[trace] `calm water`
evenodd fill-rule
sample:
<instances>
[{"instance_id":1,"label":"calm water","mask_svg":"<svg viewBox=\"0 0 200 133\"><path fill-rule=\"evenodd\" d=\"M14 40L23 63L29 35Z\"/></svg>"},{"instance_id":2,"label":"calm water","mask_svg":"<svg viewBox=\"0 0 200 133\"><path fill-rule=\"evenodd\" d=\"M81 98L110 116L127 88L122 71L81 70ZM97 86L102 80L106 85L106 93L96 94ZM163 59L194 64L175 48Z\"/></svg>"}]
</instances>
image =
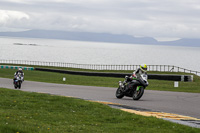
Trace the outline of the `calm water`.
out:
<instances>
[{"instance_id":1,"label":"calm water","mask_svg":"<svg viewBox=\"0 0 200 133\"><path fill-rule=\"evenodd\" d=\"M20 38L0 37L0 59L15 60L23 60L40 61L63 62L69 63L90 64L106 64L129 65L134 64L136 65L144 63L151 65L173 65L193 70L200 71L200 47L188 47L166 46L149 45L129 44L106 43L90 42L72 41L60 40L46 39L24 38ZM28 44L37 44L35 45L17 45L13 43Z\"/></svg>"}]
</instances>

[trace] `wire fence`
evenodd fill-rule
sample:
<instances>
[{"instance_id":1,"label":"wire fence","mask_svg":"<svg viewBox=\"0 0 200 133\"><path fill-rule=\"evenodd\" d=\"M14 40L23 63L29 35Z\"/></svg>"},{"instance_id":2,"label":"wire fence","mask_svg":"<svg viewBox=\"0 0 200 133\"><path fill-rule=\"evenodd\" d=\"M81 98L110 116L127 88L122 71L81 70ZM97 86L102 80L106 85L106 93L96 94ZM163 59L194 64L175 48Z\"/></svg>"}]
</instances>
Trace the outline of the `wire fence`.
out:
<instances>
[{"instance_id":1,"label":"wire fence","mask_svg":"<svg viewBox=\"0 0 200 133\"><path fill-rule=\"evenodd\" d=\"M26 65L43 66L63 67L68 68L76 68L83 69L100 70L135 70L140 66L138 65L112 65L94 64L83 64L71 63L57 62L53 62L37 61L19 60L0 60L0 64L15 64L20 65L18 64ZM179 72L192 73L198 75L200 75L200 72L187 69L176 66L170 65L147 65L148 67L148 71L152 71L169 72Z\"/></svg>"}]
</instances>

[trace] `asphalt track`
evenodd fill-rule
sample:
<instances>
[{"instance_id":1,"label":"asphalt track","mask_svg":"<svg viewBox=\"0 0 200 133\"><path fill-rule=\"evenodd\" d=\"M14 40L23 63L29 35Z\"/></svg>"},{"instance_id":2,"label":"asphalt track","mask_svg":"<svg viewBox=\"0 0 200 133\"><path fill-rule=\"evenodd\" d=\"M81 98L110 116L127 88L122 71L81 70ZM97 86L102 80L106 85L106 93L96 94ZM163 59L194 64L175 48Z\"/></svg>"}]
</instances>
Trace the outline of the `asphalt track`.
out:
<instances>
[{"instance_id":1,"label":"asphalt track","mask_svg":"<svg viewBox=\"0 0 200 133\"><path fill-rule=\"evenodd\" d=\"M145 92L143 96L139 101L135 101L131 98L129 97L125 97L121 99L117 99L115 96L116 88L104 87L83 86L75 85L56 84L50 83L46 83L29 81L25 81L23 82L21 90L25 91L34 92L53 94L55 95L70 96L88 100L98 101L102 101L105 103L110 102L114 105L118 105L119 104L137 110L159 112L171 113L185 116L189 116L195 118L200 119L200 93L191 93L177 92L159 91L145 90ZM0 78L0 87L12 89L14 89L12 82L12 79Z\"/></svg>"}]
</instances>

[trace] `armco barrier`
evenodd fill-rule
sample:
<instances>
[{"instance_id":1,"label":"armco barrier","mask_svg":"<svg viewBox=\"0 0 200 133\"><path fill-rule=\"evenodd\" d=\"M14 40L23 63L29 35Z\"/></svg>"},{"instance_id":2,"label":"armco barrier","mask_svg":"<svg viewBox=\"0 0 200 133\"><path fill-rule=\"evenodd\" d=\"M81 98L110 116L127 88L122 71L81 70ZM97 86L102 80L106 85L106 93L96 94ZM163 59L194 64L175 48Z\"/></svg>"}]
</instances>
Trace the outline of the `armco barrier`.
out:
<instances>
[{"instance_id":1,"label":"armco barrier","mask_svg":"<svg viewBox=\"0 0 200 133\"><path fill-rule=\"evenodd\" d=\"M69 74L77 75L94 76L112 77L124 78L126 75L130 75L130 73L113 73L97 72L92 72L76 71L61 70L55 69L39 68L35 68L35 70L42 71L55 72ZM166 80L175 81L185 81L189 82L193 81L193 75L172 75L168 74L170 75L153 74L148 74L148 79Z\"/></svg>"},{"instance_id":2,"label":"armco barrier","mask_svg":"<svg viewBox=\"0 0 200 133\"><path fill-rule=\"evenodd\" d=\"M22 68L24 70L34 70L34 67L30 67L18 66L11 66L5 65L1 65L0 68L3 69L17 69Z\"/></svg>"},{"instance_id":3,"label":"armco barrier","mask_svg":"<svg viewBox=\"0 0 200 133\"><path fill-rule=\"evenodd\" d=\"M183 81L192 82L193 80L193 75L178 75L164 74L148 74L148 78L151 79L163 80L178 81Z\"/></svg>"}]
</instances>

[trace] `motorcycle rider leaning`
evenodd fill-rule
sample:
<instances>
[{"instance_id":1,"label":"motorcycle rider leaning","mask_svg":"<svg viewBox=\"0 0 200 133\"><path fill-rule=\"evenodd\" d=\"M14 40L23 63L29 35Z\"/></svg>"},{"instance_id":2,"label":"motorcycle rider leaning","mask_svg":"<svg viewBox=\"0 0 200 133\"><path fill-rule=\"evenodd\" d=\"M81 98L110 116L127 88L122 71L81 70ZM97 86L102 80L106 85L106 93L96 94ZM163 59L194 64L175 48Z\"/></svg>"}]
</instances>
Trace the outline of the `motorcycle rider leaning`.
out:
<instances>
[{"instance_id":1,"label":"motorcycle rider leaning","mask_svg":"<svg viewBox=\"0 0 200 133\"><path fill-rule=\"evenodd\" d=\"M129 78L127 75L126 80L126 82L131 82L126 86L126 87L124 91L125 93L129 91L129 89L130 89L134 86L136 86L140 84L138 81L134 82L132 82L130 81L135 80L140 78L142 74L146 74L147 72L147 65L145 64L141 64L139 68L133 72L133 73ZM136 89L135 87L134 89Z\"/></svg>"},{"instance_id":2,"label":"motorcycle rider leaning","mask_svg":"<svg viewBox=\"0 0 200 133\"><path fill-rule=\"evenodd\" d=\"M24 71L23 73L22 68L19 68L17 72L15 72L13 82L13 84L16 79L16 77L20 72L21 74L24 78ZM24 81L24 80L23 79L23 81Z\"/></svg>"}]
</instances>

